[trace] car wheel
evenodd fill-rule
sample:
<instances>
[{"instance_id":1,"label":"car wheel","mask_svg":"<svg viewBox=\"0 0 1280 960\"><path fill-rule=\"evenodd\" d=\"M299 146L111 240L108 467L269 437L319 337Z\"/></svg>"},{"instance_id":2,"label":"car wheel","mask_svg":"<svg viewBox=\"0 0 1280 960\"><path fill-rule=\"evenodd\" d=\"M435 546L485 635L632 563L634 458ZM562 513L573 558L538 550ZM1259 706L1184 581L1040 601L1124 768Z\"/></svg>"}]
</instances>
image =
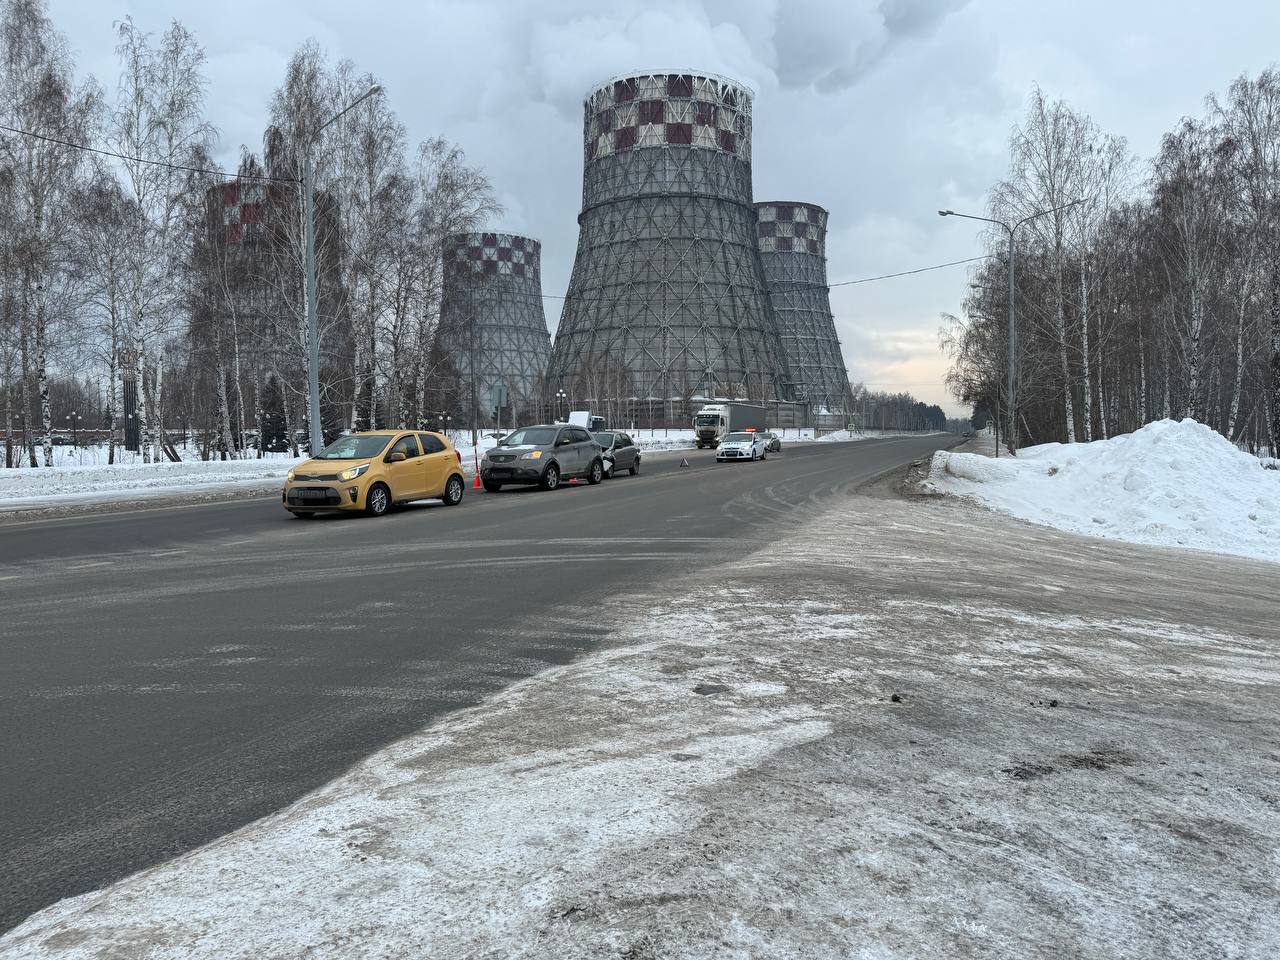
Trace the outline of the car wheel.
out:
<instances>
[{"instance_id":1,"label":"car wheel","mask_svg":"<svg viewBox=\"0 0 1280 960\"><path fill-rule=\"evenodd\" d=\"M308 511L293 511L293 515L297 518L302 519L310 519L315 516L314 512Z\"/></svg>"},{"instance_id":2,"label":"car wheel","mask_svg":"<svg viewBox=\"0 0 1280 960\"><path fill-rule=\"evenodd\" d=\"M482 483L483 487L487 492L494 493L499 492L502 488L503 484L489 480L483 480Z\"/></svg>"},{"instance_id":3,"label":"car wheel","mask_svg":"<svg viewBox=\"0 0 1280 960\"><path fill-rule=\"evenodd\" d=\"M560 472L558 466L554 463L550 463L544 471L540 480L539 485L543 490L553 490L559 486L560 482Z\"/></svg>"},{"instance_id":4,"label":"car wheel","mask_svg":"<svg viewBox=\"0 0 1280 960\"><path fill-rule=\"evenodd\" d=\"M366 513L376 517L385 515L391 509L391 497L389 489L383 483L377 483L368 491L366 502Z\"/></svg>"},{"instance_id":5,"label":"car wheel","mask_svg":"<svg viewBox=\"0 0 1280 960\"><path fill-rule=\"evenodd\" d=\"M633 476L639 474L641 459L637 456L632 464L629 468L629 474Z\"/></svg>"},{"instance_id":6,"label":"car wheel","mask_svg":"<svg viewBox=\"0 0 1280 960\"><path fill-rule=\"evenodd\" d=\"M464 493L464 486L461 478L454 474L447 482L442 498L443 503L448 506L454 506L458 504L462 501Z\"/></svg>"},{"instance_id":7,"label":"car wheel","mask_svg":"<svg viewBox=\"0 0 1280 960\"><path fill-rule=\"evenodd\" d=\"M588 473L587 480L590 485L595 485L600 483L604 477L603 465L600 459L596 458L592 463Z\"/></svg>"}]
</instances>

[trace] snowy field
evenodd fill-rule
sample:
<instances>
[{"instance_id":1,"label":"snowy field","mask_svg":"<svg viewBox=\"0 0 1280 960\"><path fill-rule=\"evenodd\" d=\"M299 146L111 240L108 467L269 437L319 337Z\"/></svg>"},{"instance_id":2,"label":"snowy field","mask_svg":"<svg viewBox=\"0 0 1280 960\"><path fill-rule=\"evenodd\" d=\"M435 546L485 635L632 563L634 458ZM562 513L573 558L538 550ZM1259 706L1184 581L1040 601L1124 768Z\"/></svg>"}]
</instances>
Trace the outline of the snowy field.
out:
<instances>
[{"instance_id":1,"label":"snowy field","mask_svg":"<svg viewBox=\"0 0 1280 960\"><path fill-rule=\"evenodd\" d=\"M1280 955L1274 777L1280 653L1261 564L1086 540L1013 522L953 500L904 501L853 497L753 555L662 587L551 610L539 631L578 630L585 621L616 624L605 647L527 680L392 745L287 809L161 866L39 912L0 940L4 959L351 957L729 960L928 957L1057 960L1063 956L1163 960Z\"/></svg>"},{"instance_id":2,"label":"snowy field","mask_svg":"<svg viewBox=\"0 0 1280 960\"><path fill-rule=\"evenodd\" d=\"M975 454L936 452L926 486L936 492L971 497L988 506L1026 520L1077 533L1160 546L1178 546L1280 562L1280 470L1266 469L1263 462L1239 450L1212 429L1190 420L1166 420L1146 425L1135 433L1099 441L1069 445L1053 443L1022 449L1016 458L992 459Z\"/></svg>"}]
</instances>

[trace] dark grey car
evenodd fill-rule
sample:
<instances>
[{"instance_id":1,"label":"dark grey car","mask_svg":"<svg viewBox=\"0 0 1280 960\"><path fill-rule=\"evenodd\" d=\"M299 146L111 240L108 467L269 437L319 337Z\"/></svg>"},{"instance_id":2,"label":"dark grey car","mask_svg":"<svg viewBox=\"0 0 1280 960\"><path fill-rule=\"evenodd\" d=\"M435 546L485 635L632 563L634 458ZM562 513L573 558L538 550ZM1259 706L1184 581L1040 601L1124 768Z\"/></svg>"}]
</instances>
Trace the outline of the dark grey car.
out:
<instances>
[{"instance_id":1,"label":"dark grey car","mask_svg":"<svg viewBox=\"0 0 1280 960\"><path fill-rule=\"evenodd\" d=\"M592 435L601 448L601 454L604 464L606 476L611 477L625 470L633 476L639 472L641 460L641 451L628 434L616 431L599 431Z\"/></svg>"},{"instance_id":2,"label":"dark grey car","mask_svg":"<svg viewBox=\"0 0 1280 960\"><path fill-rule=\"evenodd\" d=\"M548 490L557 488L563 480L580 477L592 484L599 484L604 476L604 466L599 445L584 428L572 425L554 424L518 428L505 436L498 445L486 452L480 464L480 478L485 489L493 493L510 484L535 485Z\"/></svg>"}]
</instances>

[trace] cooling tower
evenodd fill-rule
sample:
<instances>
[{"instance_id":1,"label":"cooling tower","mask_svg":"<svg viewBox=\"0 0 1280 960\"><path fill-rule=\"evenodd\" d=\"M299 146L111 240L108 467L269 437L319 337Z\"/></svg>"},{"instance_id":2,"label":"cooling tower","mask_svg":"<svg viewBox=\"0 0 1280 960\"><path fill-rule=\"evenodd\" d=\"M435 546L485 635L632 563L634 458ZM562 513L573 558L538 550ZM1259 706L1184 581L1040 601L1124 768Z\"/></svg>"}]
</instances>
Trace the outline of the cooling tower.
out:
<instances>
[{"instance_id":1,"label":"cooling tower","mask_svg":"<svg viewBox=\"0 0 1280 960\"><path fill-rule=\"evenodd\" d=\"M476 396L482 418L499 405L500 386L506 385L506 405L517 412L536 405L551 348L541 295L539 242L522 236L500 233L464 233L449 236L443 247L443 290L438 343L458 374L465 407L469 404L473 361L476 377Z\"/></svg>"},{"instance_id":2,"label":"cooling tower","mask_svg":"<svg viewBox=\"0 0 1280 960\"><path fill-rule=\"evenodd\" d=\"M550 389L565 388L573 398L685 400L701 396L765 400L783 397L782 359L756 243L756 221L752 203L751 144L751 94L745 87L724 78L698 74L660 73L624 77L596 88L584 103L584 179L579 244L548 373Z\"/></svg>"},{"instance_id":3,"label":"cooling tower","mask_svg":"<svg viewBox=\"0 0 1280 960\"><path fill-rule=\"evenodd\" d=\"M850 388L830 305L826 271L825 242L828 212L814 204L769 201L755 204L759 249L784 358L796 400L811 404L815 413L847 414Z\"/></svg>"}]
</instances>

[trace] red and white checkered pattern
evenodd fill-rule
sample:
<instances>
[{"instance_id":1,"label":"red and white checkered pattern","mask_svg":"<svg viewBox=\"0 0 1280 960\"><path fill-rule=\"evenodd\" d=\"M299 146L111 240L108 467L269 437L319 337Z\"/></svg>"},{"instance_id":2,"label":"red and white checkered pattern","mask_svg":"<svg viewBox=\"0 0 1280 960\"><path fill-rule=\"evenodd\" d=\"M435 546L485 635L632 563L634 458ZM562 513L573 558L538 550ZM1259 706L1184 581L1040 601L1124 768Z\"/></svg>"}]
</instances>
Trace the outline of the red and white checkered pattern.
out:
<instances>
[{"instance_id":1,"label":"red and white checkered pattern","mask_svg":"<svg viewBox=\"0 0 1280 960\"><path fill-rule=\"evenodd\" d=\"M260 236L261 226L266 199L265 187L260 182L232 181L221 185L222 218L224 229L224 238L227 243L240 243L247 239L256 239Z\"/></svg>"},{"instance_id":2,"label":"red and white checkered pattern","mask_svg":"<svg viewBox=\"0 0 1280 960\"><path fill-rule=\"evenodd\" d=\"M634 76L610 82L596 89L584 102L584 136L586 162L636 148L660 146L682 146L717 150L750 160L751 94L746 88L727 79L689 74L663 74Z\"/></svg>"},{"instance_id":3,"label":"red and white checkered pattern","mask_svg":"<svg viewBox=\"0 0 1280 960\"><path fill-rule=\"evenodd\" d=\"M758 244L761 253L786 252L809 253L825 257L825 237L828 214L826 210L813 203L756 202Z\"/></svg>"},{"instance_id":4,"label":"red and white checkered pattern","mask_svg":"<svg viewBox=\"0 0 1280 960\"><path fill-rule=\"evenodd\" d=\"M457 274L467 273L516 276L540 280L540 242L523 236L504 233L467 233L450 235L444 249L446 268Z\"/></svg>"}]
</instances>

